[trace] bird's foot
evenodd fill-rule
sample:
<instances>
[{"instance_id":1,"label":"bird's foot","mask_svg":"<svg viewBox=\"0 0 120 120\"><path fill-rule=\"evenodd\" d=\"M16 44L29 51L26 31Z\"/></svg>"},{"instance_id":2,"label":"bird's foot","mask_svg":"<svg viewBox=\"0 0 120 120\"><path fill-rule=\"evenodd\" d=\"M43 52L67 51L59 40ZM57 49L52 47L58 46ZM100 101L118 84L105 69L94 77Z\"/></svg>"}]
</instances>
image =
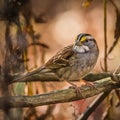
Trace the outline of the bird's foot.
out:
<instances>
[{"instance_id":1,"label":"bird's foot","mask_svg":"<svg viewBox=\"0 0 120 120\"><path fill-rule=\"evenodd\" d=\"M81 89L82 91L81 87L84 86L88 86L93 89L94 87L97 91L98 90L94 85L92 82L89 82L84 80L80 80L79 86L78 86L75 84L69 81L67 82L73 86L70 86L70 88L74 88L76 90L77 96L81 95L83 98L82 93Z\"/></svg>"},{"instance_id":2,"label":"bird's foot","mask_svg":"<svg viewBox=\"0 0 120 120\"><path fill-rule=\"evenodd\" d=\"M91 88L96 88L94 89L98 90L93 83L93 82L86 81L84 80L80 80L80 86L89 86Z\"/></svg>"},{"instance_id":3,"label":"bird's foot","mask_svg":"<svg viewBox=\"0 0 120 120\"><path fill-rule=\"evenodd\" d=\"M76 90L76 92L77 96L81 95L83 98L82 93L80 87L79 87L75 84L71 82L68 81L68 83L72 85L72 86L69 87L72 88Z\"/></svg>"}]
</instances>

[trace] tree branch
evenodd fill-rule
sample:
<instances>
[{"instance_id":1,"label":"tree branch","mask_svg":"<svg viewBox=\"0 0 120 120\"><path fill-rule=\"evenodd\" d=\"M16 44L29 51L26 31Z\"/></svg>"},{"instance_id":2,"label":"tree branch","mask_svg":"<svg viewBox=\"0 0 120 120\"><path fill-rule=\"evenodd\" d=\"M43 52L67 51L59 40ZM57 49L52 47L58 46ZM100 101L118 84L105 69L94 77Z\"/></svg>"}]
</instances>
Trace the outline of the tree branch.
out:
<instances>
[{"instance_id":1,"label":"tree branch","mask_svg":"<svg viewBox=\"0 0 120 120\"><path fill-rule=\"evenodd\" d=\"M112 77L108 77L94 82L93 83L95 87L96 88L92 88L88 86L86 86L80 87L81 91L81 94L78 95L76 92L76 90L70 87L68 89L53 91L49 93L37 95L31 96L13 96L1 97L0 100L0 109L2 109L6 106L11 108L16 107L33 107L45 105L52 104L67 102L71 102L72 101L84 99L90 97L91 97L100 93L103 92L111 90L117 87L120 87L119 80L120 82L120 75L116 78L118 78L117 81L114 81L110 78Z\"/></svg>"},{"instance_id":2,"label":"tree branch","mask_svg":"<svg viewBox=\"0 0 120 120\"><path fill-rule=\"evenodd\" d=\"M38 81L45 82L49 82L53 81L56 82L54 81L59 82L60 81L57 76L53 73L46 73L46 75L38 73L39 74L36 73L27 77L24 78L23 76L27 74L32 73L30 72L28 73L22 74L18 74L10 76L10 78L8 82L8 84L11 84L17 82L34 82ZM99 80L107 77L111 77L114 75L111 73L106 73L108 72L104 73L106 72L102 73L90 73L84 77L82 79L93 82L97 80ZM79 81L77 80L72 80L75 81Z\"/></svg>"}]
</instances>

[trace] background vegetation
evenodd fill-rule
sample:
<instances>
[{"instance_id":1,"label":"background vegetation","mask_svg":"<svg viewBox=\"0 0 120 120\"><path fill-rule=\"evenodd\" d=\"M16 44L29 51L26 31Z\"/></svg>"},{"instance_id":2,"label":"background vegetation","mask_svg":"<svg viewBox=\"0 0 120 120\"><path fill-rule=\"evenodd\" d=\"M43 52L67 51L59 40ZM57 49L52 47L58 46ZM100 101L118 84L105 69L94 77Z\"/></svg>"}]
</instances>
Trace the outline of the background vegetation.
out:
<instances>
[{"instance_id":1,"label":"background vegetation","mask_svg":"<svg viewBox=\"0 0 120 120\"><path fill-rule=\"evenodd\" d=\"M120 33L120 0L75 0L31 0L0 0L0 70L0 120L61 120L75 120L73 119L84 120L89 116L89 120L102 120L100 119L109 120L118 120L120 117L119 111L120 107L119 83L120 79L119 75L120 69L120 45L119 41ZM55 76L40 76L38 75L13 83L18 79L24 74L33 70L41 66L59 50L64 47L70 44L73 44L76 36L80 33L85 33L83 32L92 34L95 38L98 44L100 51L99 59L94 69L91 74L84 78L90 81L93 81L98 90L94 89L91 90L88 86L83 87L83 92L82 96L76 96L75 91L67 86L70 86L65 82L59 82L59 80L56 80ZM54 103L62 103L60 104L52 104ZM79 85L79 82L75 83Z\"/></svg>"}]
</instances>

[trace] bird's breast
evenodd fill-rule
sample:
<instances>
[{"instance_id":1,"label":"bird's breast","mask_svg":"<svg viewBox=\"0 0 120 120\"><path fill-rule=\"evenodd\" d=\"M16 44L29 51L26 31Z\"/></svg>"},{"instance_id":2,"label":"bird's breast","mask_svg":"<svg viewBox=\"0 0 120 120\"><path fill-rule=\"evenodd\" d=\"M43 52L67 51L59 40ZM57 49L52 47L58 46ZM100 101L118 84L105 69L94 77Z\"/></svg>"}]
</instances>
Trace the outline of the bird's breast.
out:
<instances>
[{"instance_id":1,"label":"bird's breast","mask_svg":"<svg viewBox=\"0 0 120 120\"><path fill-rule=\"evenodd\" d=\"M72 55L69 59L69 65L65 67L61 67L57 72L57 76L58 75L60 79L65 80L78 80L90 72L93 68L97 60L97 56L98 57L96 53L92 52L88 52L84 53L76 53Z\"/></svg>"}]
</instances>

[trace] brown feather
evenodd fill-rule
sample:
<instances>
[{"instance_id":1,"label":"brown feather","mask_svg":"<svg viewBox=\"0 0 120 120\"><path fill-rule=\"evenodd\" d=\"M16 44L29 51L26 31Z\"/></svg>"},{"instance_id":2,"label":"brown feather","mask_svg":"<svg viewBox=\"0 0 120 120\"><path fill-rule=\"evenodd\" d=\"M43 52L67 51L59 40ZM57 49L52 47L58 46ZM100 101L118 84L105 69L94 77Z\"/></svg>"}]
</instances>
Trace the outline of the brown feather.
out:
<instances>
[{"instance_id":1,"label":"brown feather","mask_svg":"<svg viewBox=\"0 0 120 120\"><path fill-rule=\"evenodd\" d=\"M70 45L61 50L54 56L45 64L45 67L49 69L50 68L54 69L58 69L60 67L64 67L69 65L69 59L73 54L74 52L72 50L73 45Z\"/></svg>"}]
</instances>

